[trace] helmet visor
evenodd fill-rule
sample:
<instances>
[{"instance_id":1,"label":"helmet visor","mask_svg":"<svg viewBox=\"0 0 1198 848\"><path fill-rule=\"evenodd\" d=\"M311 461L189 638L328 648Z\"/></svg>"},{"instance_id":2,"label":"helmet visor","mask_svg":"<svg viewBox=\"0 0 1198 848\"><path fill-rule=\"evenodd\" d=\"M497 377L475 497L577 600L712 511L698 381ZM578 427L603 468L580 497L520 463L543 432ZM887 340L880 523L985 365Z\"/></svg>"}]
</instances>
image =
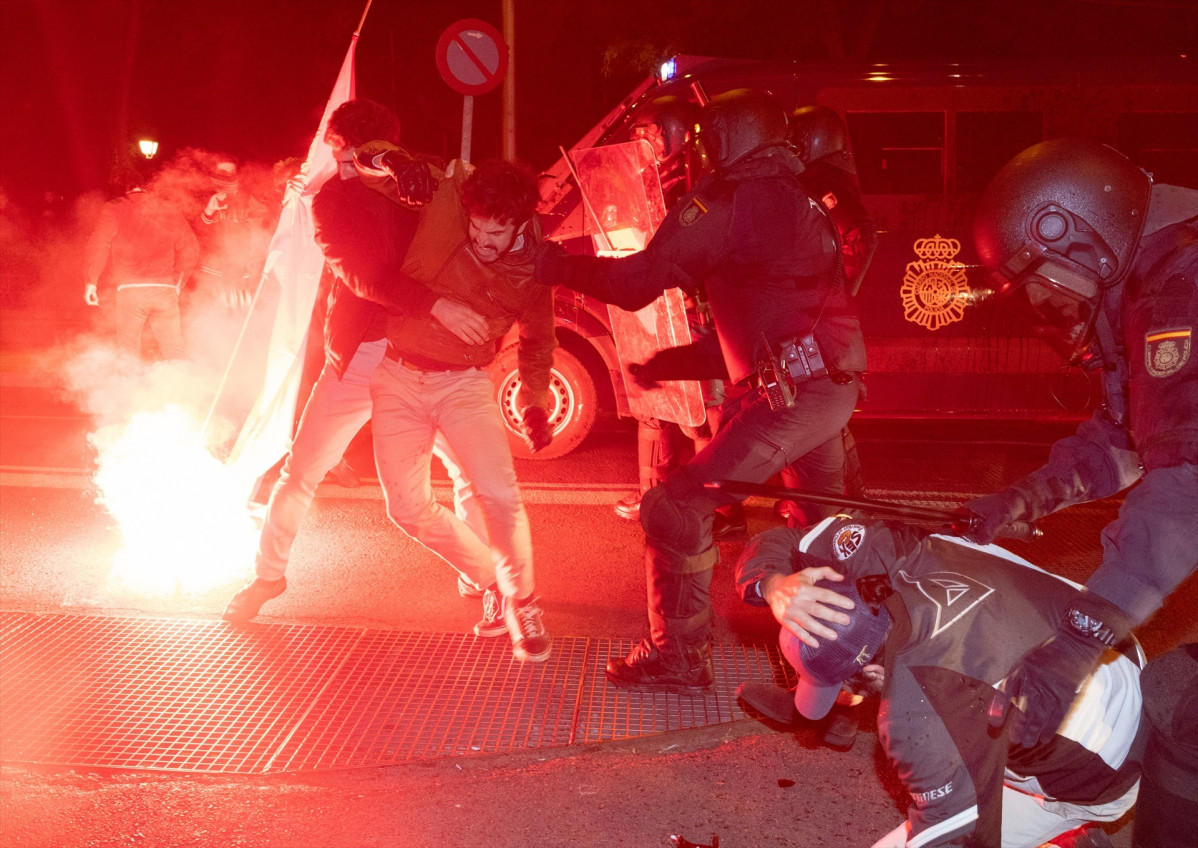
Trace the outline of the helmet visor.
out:
<instances>
[{"instance_id":1,"label":"helmet visor","mask_svg":"<svg viewBox=\"0 0 1198 848\"><path fill-rule=\"evenodd\" d=\"M1040 254L1041 259L1020 269L1019 275L1009 283L1006 289L1014 306L1030 320L1037 333L1068 359L1072 360L1079 355L1088 340L1094 325L1101 294L1097 283L1079 274L1067 267Z\"/></svg>"}]
</instances>

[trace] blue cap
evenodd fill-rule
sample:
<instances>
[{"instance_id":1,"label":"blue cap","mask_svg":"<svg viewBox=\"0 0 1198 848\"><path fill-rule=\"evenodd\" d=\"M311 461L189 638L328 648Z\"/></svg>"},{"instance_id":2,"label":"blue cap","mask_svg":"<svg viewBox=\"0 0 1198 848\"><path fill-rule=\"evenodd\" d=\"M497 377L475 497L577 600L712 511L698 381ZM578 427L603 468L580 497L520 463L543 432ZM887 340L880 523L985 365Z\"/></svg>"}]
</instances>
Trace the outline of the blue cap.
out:
<instances>
[{"instance_id":1,"label":"blue cap","mask_svg":"<svg viewBox=\"0 0 1198 848\"><path fill-rule=\"evenodd\" d=\"M833 590L853 600L856 606L853 610L843 610L851 619L847 625L823 622L837 634L837 640L820 639L820 647L813 648L803 643L786 628L782 628L779 639L783 654L800 675L794 698L796 708L806 719L817 720L823 718L833 706L844 682L870 663L884 643L892 620L884 606L875 614L858 593L854 581L851 577L842 582L821 581L815 585Z\"/></svg>"}]
</instances>

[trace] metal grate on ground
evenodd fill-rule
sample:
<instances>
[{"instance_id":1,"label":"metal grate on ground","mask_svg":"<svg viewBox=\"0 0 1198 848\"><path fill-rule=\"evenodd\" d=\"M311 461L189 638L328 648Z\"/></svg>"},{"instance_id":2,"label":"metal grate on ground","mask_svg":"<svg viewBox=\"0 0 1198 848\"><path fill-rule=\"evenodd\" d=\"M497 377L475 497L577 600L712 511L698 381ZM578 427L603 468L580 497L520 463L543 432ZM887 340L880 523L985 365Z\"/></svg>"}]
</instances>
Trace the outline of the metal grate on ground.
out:
<instances>
[{"instance_id":1,"label":"metal grate on ground","mask_svg":"<svg viewBox=\"0 0 1198 848\"><path fill-rule=\"evenodd\" d=\"M5 613L0 616L0 761L94 768L257 774L378 766L408 761L612 741L745 719L735 699L736 686L744 680L787 681L789 670L775 646L715 646L716 691L707 697L625 692L605 684L602 670L608 655L630 651L632 642L558 637L546 664L523 664L513 659L507 640L329 626L257 624L238 629L217 621Z\"/></svg>"}]
</instances>

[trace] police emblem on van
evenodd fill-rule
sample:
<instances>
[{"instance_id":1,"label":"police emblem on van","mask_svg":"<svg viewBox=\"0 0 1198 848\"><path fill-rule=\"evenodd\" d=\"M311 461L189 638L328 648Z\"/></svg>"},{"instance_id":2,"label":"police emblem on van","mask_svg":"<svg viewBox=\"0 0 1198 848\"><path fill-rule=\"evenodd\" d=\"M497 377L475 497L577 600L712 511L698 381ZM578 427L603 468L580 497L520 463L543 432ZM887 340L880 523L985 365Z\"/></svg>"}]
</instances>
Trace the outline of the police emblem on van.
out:
<instances>
[{"instance_id":1,"label":"police emblem on van","mask_svg":"<svg viewBox=\"0 0 1198 848\"><path fill-rule=\"evenodd\" d=\"M965 272L966 265L954 259L962 246L957 239L944 238L937 234L932 238L918 239L913 247L920 260L907 264L900 292L905 319L934 331L946 325L962 320L970 292Z\"/></svg>"},{"instance_id":2,"label":"police emblem on van","mask_svg":"<svg viewBox=\"0 0 1198 848\"><path fill-rule=\"evenodd\" d=\"M1187 327L1151 332L1145 335L1145 366L1149 375L1156 377L1167 377L1177 373L1185 366L1189 358L1191 347L1192 328Z\"/></svg>"}]
</instances>

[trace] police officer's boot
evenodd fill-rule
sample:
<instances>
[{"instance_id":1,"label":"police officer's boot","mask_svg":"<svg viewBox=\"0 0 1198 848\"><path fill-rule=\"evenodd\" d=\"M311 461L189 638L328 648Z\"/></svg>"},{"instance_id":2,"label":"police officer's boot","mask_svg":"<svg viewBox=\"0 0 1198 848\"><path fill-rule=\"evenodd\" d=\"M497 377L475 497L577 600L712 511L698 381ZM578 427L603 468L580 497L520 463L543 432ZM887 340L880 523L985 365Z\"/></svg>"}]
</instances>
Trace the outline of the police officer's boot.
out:
<instances>
[{"instance_id":1,"label":"police officer's boot","mask_svg":"<svg viewBox=\"0 0 1198 848\"><path fill-rule=\"evenodd\" d=\"M711 691L714 681L714 674L709 643L705 642L695 646L671 651L669 656L662 653L649 638L645 638L625 657L609 657L606 668L606 679L614 685L627 689L663 691L681 694L706 694Z\"/></svg>"}]
</instances>

